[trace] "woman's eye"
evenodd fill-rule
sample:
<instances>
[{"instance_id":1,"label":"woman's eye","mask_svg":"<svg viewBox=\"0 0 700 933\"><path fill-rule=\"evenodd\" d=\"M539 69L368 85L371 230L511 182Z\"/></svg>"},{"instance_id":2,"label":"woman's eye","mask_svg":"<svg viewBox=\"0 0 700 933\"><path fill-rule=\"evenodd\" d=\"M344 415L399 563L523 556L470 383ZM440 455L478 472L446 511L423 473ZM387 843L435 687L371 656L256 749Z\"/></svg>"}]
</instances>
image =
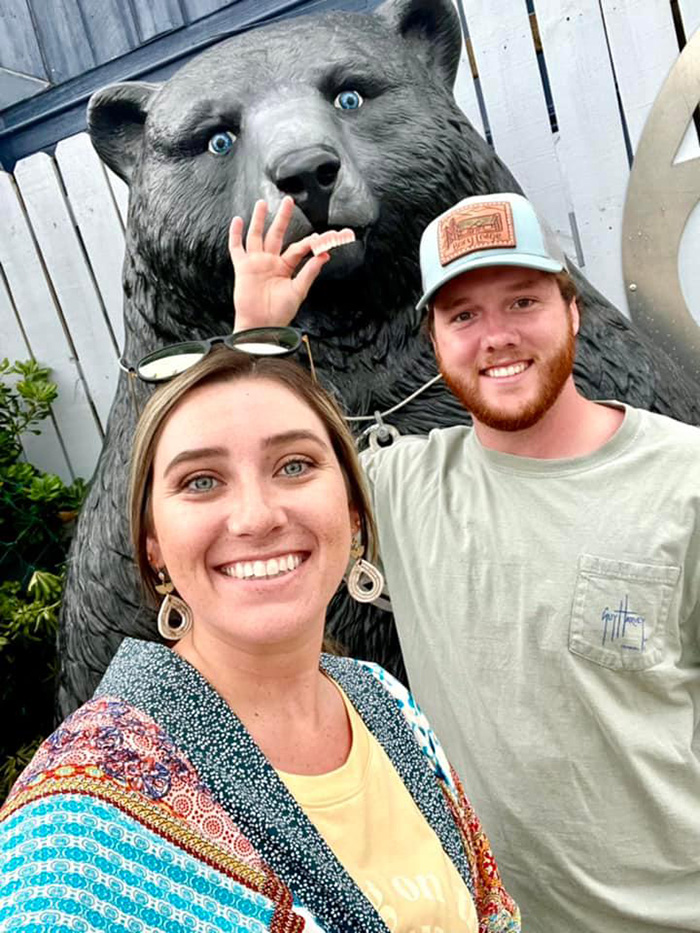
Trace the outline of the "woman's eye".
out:
<instances>
[{"instance_id":1,"label":"woman's eye","mask_svg":"<svg viewBox=\"0 0 700 933\"><path fill-rule=\"evenodd\" d=\"M363 105L364 101L359 92L355 90L346 90L339 93L334 100L334 106L338 109L347 111L359 109Z\"/></svg>"},{"instance_id":2,"label":"woman's eye","mask_svg":"<svg viewBox=\"0 0 700 933\"><path fill-rule=\"evenodd\" d=\"M311 466L308 461L296 459L298 460L290 460L282 466L281 471L286 477L297 477L305 474Z\"/></svg>"},{"instance_id":3,"label":"woman's eye","mask_svg":"<svg viewBox=\"0 0 700 933\"><path fill-rule=\"evenodd\" d=\"M210 152L216 155L225 155L229 153L233 147L237 137L233 132L227 131L219 131L210 138L208 144L208 148Z\"/></svg>"},{"instance_id":4,"label":"woman's eye","mask_svg":"<svg viewBox=\"0 0 700 933\"><path fill-rule=\"evenodd\" d=\"M207 492L213 490L218 485L218 481L214 477L206 475L201 475L194 478L187 482L186 487L187 491L202 492Z\"/></svg>"}]
</instances>

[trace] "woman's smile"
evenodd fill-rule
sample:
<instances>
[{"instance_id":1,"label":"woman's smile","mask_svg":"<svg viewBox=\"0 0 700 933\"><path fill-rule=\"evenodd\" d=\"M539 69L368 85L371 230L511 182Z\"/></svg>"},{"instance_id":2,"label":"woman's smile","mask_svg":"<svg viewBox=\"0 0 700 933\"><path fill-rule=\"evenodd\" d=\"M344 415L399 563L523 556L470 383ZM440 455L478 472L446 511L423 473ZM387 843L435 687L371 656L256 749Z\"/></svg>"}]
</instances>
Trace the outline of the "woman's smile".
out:
<instances>
[{"instance_id":1,"label":"woman's smile","mask_svg":"<svg viewBox=\"0 0 700 933\"><path fill-rule=\"evenodd\" d=\"M262 557L253 557L243 560L239 560L218 568L224 575L241 580L250 580L271 579L289 575L297 569L304 559L299 553L288 553L282 555L268 558Z\"/></svg>"}]
</instances>

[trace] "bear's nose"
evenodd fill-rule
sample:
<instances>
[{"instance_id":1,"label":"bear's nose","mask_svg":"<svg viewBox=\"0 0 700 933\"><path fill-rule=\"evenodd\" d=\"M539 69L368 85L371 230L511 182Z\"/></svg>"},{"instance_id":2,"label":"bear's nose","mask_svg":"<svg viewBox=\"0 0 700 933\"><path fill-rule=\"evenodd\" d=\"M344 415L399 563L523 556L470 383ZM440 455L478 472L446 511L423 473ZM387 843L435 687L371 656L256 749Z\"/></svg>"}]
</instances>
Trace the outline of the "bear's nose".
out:
<instances>
[{"instance_id":1,"label":"bear's nose","mask_svg":"<svg viewBox=\"0 0 700 933\"><path fill-rule=\"evenodd\" d=\"M270 168L269 175L279 190L284 194L291 195L297 205L305 214L314 227L325 229L328 223L329 202L335 186L341 166L340 156L331 147L311 147L283 155Z\"/></svg>"}]
</instances>

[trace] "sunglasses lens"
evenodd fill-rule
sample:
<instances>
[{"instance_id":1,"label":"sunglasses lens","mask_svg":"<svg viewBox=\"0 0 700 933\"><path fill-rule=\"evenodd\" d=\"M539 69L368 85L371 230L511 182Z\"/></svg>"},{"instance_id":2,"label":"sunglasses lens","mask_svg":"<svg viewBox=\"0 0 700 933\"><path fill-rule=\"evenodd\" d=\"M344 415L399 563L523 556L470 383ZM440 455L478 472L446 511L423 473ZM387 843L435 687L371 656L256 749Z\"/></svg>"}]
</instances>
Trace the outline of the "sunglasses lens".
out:
<instances>
[{"instance_id":1,"label":"sunglasses lens","mask_svg":"<svg viewBox=\"0 0 700 933\"><path fill-rule=\"evenodd\" d=\"M245 330L231 336L228 341L228 345L236 349L256 356L279 355L285 355L295 351L300 345L300 334L292 328L282 327L278 328L270 327Z\"/></svg>"},{"instance_id":2,"label":"sunglasses lens","mask_svg":"<svg viewBox=\"0 0 700 933\"><path fill-rule=\"evenodd\" d=\"M190 342L164 348L145 357L137 364L136 370L139 377L143 380L153 382L159 382L168 380L180 374L200 361L206 354L206 346L197 342Z\"/></svg>"}]
</instances>

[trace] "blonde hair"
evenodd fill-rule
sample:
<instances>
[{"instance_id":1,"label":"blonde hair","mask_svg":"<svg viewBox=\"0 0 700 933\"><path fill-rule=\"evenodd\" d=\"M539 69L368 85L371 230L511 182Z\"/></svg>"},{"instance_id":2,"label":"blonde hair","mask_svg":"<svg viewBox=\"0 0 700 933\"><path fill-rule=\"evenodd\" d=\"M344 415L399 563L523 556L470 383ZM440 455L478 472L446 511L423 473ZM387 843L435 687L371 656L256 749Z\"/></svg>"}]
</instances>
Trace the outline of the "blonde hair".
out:
<instances>
[{"instance_id":1,"label":"blonde hair","mask_svg":"<svg viewBox=\"0 0 700 933\"><path fill-rule=\"evenodd\" d=\"M335 401L308 373L292 360L272 357L256 357L224 347L215 347L203 360L157 390L149 400L138 422L132 449L128 504L132 544L141 582L152 604L157 605L159 598L155 590L156 580L148 558L147 539L150 523L150 497L155 450L165 423L176 406L195 388L206 384L230 382L246 378L265 379L284 386L317 415L326 429L345 480L350 504L358 511L360 531L368 559L373 559L376 552L376 529L353 438Z\"/></svg>"}]
</instances>

